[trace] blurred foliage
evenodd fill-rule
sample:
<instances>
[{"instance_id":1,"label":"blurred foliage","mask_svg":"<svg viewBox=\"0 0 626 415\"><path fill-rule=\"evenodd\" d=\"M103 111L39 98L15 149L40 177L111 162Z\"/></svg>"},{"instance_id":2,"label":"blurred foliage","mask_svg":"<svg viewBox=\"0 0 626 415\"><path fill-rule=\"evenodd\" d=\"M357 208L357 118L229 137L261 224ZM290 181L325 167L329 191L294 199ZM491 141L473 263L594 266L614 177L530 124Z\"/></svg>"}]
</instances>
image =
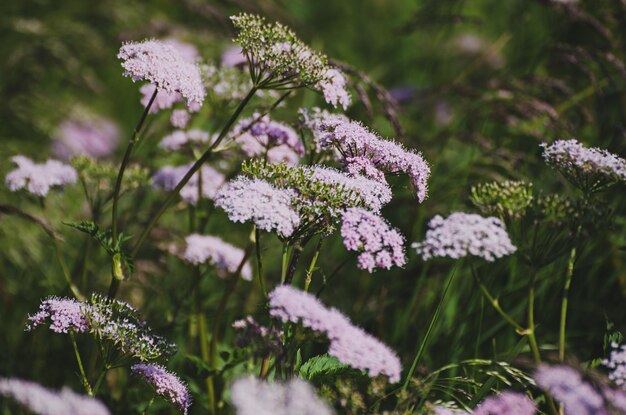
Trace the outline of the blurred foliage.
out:
<instances>
[{"instance_id":1,"label":"blurred foliage","mask_svg":"<svg viewBox=\"0 0 626 415\"><path fill-rule=\"evenodd\" d=\"M368 78L353 76L360 101L347 112L388 136L396 135L373 85L388 88L404 134L396 139L423 152L432 167L429 198L418 206L407 183L398 178L393 184L404 189L382 213L412 242L422 239L428 218L458 210L473 210L469 190L477 183L524 179L534 184L534 191L575 196L564 180L541 160L540 142L572 137L626 156L626 30L626 6L621 0L481 0L207 1L197 0L134 2L115 0L103 2L24 0L0 2L0 177L12 168L8 157L20 153L41 161L47 157L56 126L78 105L113 118L129 136L140 114L138 87L125 77L115 56L122 40L175 37L196 45L203 56L217 60L234 34L226 17L241 10L256 12L291 25L301 38L336 59L362 71ZM27 314L35 311L42 296L64 293L63 278L48 238L36 223L0 211L0 326L4 335L0 358L0 376L18 376L56 387L67 384L80 389L66 337L43 332L23 333ZM445 277L454 266L451 261L437 260L426 264L411 251L407 267L370 275L355 268L355 259L344 250L338 237L325 241L311 289L398 352L405 368L409 366L439 300ZM612 216L607 230L585 233L574 272L568 319L568 353L582 362L602 356L607 319L621 332L626 331L626 217L626 193L618 186L602 196ZM422 377L445 370L461 395L474 390L471 359L481 358L482 372L523 379L523 375L502 364L529 350L481 297L468 270L460 267L417 373ZM187 213L175 205L165 217L135 261L136 275L122 287L121 296L140 309L157 332L176 342L182 352L198 353L182 317L192 312L181 305L196 277L163 247L186 233ZM105 291L110 277L110 259L88 237L61 225L62 221L94 219L87 208L79 185L48 197L48 221L63 238L64 250L84 291ZM561 256L540 270L537 281L537 335L547 358L555 354L561 292L567 259ZM528 266L512 257L477 268L482 279L513 317L524 320ZM124 233L136 236L159 195L142 185L144 173L137 169L137 188L122 199ZM263 308L257 282L239 285L227 308L221 351L231 350L234 336L228 323ZM249 228L228 222L224 213L200 206L198 216L207 218L205 232L226 235L241 247L247 243ZM114 386L107 401L113 413L124 413L123 399L140 409L140 397L124 387L127 375L115 370L106 381ZM227 281L205 277L200 280L201 302L211 318ZM328 394L363 409L368 395L357 391L359 384L328 385ZM263 265L270 284L276 284L280 274L280 247L276 240L263 237L264 254L275 259ZM159 137L145 137L136 156L158 167L177 156L163 156L156 147ZM8 204L41 218L37 202L0 187L0 204ZM181 352L173 360L196 397L203 386ZM306 92L290 98L289 109L316 103L313 93ZM219 112L200 121L204 127L219 125ZM314 253L309 245L301 257L307 265ZM202 413L203 398L198 399L191 412ZM296 284L304 280L305 268L295 273ZM165 120L158 114L152 122L157 126ZM420 397L422 385L417 385L412 393ZM494 387L507 384L496 376ZM415 401L406 394L407 409ZM112 165L121 161L121 147ZM86 249L92 261L82 261ZM108 209L101 217L108 224Z\"/></svg>"}]
</instances>

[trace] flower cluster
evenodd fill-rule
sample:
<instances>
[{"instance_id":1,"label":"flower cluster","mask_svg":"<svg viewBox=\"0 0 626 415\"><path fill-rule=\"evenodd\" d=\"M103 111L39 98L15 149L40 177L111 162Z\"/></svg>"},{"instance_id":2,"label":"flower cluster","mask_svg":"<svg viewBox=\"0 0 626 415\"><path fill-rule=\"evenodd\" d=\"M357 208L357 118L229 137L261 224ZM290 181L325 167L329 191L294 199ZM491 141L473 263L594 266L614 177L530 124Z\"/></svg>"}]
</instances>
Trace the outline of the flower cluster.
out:
<instances>
[{"instance_id":1,"label":"flower cluster","mask_svg":"<svg viewBox=\"0 0 626 415\"><path fill-rule=\"evenodd\" d=\"M503 415L507 414L524 415L534 415L536 412L536 405L529 397L520 393L506 391L494 396L492 396L486 399L475 408L473 412L474 415Z\"/></svg>"},{"instance_id":2,"label":"flower cluster","mask_svg":"<svg viewBox=\"0 0 626 415\"><path fill-rule=\"evenodd\" d=\"M187 183L180 191L181 198L187 203L193 205L197 204L200 196L205 199L213 200L216 196L218 191L224 184L226 176L209 166L205 165L199 171L195 173ZM172 166L165 166L158 170L152 177L153 186L158 189L167 190L173 190L193 165L191 164L176 167Z\"/></svg>"},{"instance_id":3,"label":"flower cluster","mask_svg":"<svg viewBox=\"0 0 626 415\"><path fill-rule=\"evenodd\" d=\"M527 209L533 202L533 184L523 181L512 181L509 180L501 182L493 182L480 184L471 188L471 197L473 204L477 206L483 214L496 215L502 219L511 218L518 218L524 215Z\"/></svg>"},{"instance_id":4,"label":"flower cluster","mask_svg":"<svg viewBox=\"0 0 626 415\"><path fill-rule=\"evenodd\" d=\"M244 319L235 321L231 326L239 333L235 340L235 345L240 348L249 348L254 356L261 357L266 357L273 353L280 353L282 348L281 331L274 327L269 328L263 326L256 322L252 316L248 316Z\"/></svg>"},{"instance_id":5,"label":"flower cluster","mask_svg":"<svg viewBox=\"0 0 626 415\"><path fill-rule=\"evenodd\" d=\"M289 237L300 223L300 217L293 207L294 191L287 189L277 189L264 180L252 179L240 176L222 187L215 198L215 204L226 212L230 220L236 222L243 222L251 221L260 229L270 232L274 230L282 237Z\"/></svg>"},{"instance_id":6,"label":"flower cluster","mask_svg":"<svg viewBox=\"0 0 626 415\"><path fill-rule=\"evenodd\" d=\"M335 107L340 104L346 111L351 102L351 97L347 89L346 78L342 72L335 68L329 68L324 75L323 79L317 83L316 88L323 93L325 101Z\"/></svg>"},{"instance_id":7,"label":"flower cluster","mask_svg":"<svg viewBox=\"0 0 626 415\"><path fill-rule=\"evenodd\" d=\"M626 160L603 149L593 148L587 148L575 139L568 140L558 140L550 145L543 143L544 151L543 156L547 164L561 171L566 177L583 190L591 192L596 191L617 182L626 182Z\"/></svg>"},{"instance_id":8,"label":"flower cluster","mask_svg":"<svg viewBox=\"0 0 626 415\"><path fill-rule=\"evenodd\" d=\"M68 160L77 155L84 155L96 158L104 158L110 156L115 150L119 141L119 130L116 124L106 118L93 115L87 116L74 116L63 121L58 128L53 145L53 151L56 156L64 160Z\"/></svg>"},{"instance_id":9,"label":"flower cluster","mask_svg":"<svg viewBox=\"0 0 626 415\"><path fill-rule=\"evenodd\" d=\"M306 108L302 108L298 111L300 122L304 128L308 129L311 133L313 138L312 148L318 153L324 149L325 138L329 129L333 129L336 125L349 122L349 120L344 114L338 113L332 113L327 110L323 110L318 107L314 107L310 109Z\"/></svg>"},{"instance_id":10,"label":"flower cluster","mask_svg":"<svg viewBox=\"0 0 626 415\"><path fill-rule=\"evenodd\" d=\"M204 263L208 263L215 267L217 274L221 277L225 277L229 274L235 274L241 265L241 277L246 280L252 280L252 271L250 265L247 261L242 264L245 258L244 251L228 243L217 237L197 234L193 234L185 237L186 247L182 257L187 261L196 265Z\"/></svg>"},{"instance_id":11,"label":"flower cluster","mask_svg":"<svg viewBox=\"0 0 626 415\"><path fill-rule=\"evenodd\" d=\"M235 126L231 135L240 146L245 154L250 157L259 157L271 163L284 162L291 164L298 164L299 157L303 156L305 151L304 146L297 133L290 127L284 124L270 120L269 116L266 115L261 117L260 114L255 114L250 118L241 121Z\"/></svg>"},{"instance_id":12,"label":"flower cluster","mask_svg":"<svg viewBox=\"0 0 626 415\"><path fill-rule=\"evenodd\" d=\"M384 344L351 323L349 319L339 311L333 308L328 308L319 302L315 296L288 286L283 285L276 288L269 294L270 312L271 316L285 322L289 321L295 323L301 322L303 326L326 335L330 342L328 354L337 358L341 362L357 369L366 370L371 377L382 375L388 377L390 382L395 383L400 380L401 364L396 354Z\"/></svg>"},{"instance_id":13,"label":"flower cluster","mask_svg":"<svg viewBox=\"0 0 626 415\"><path fill-rule=\"evenodd\" d=\"M539 387L550 394L555 400L561 403L564 407L566 414L589 415L609 415L605 408L603 396L589 384L583 380L582 375L576 370L567 366L549 366L545 365L538 368L534 375L534 380Z\"/></svg>"},{"instance_id":14,"label":"flower cluster","mask_svg":"<svg viewBox=\"0 0 626 415\"><path fill-rule=\"evenodd\" d=\"M172 111L170 118L170 122L173 127L180 128L185 128L191 120L191 115L187 110L183 109L176 109Z\"/></svg>"},{"instance_id":15,"label":"flower cluster","mask_svg":"<svg viewBox=\"0 0 626 415\"><path fill-rule=\"evenodd\" d=\"M321 399L317 397L312 386L299 379L294 379L284 384L264 382L252 377L236 380L231 387L231 398L238 415L258 415L262 414L283 415L329 415L333 412Z\"/></svg>"},{"instance_id":16,"label":"flower cluster","mask_svg":"<svg viewBox=\"0 0 626 415\"><path fill-rule=\"evenodd\" d=\"M120 49L118 56L125 71L124 76L130 76L134 81L145 80L155 85L158 90L174 95L178 93L185 99L190 106L200 106L205 98L205 92L198 66L180 53L171 43L155 40L145 40L141 42L127 42Z\"/></svg>"},{"instance_id":17,"label":"flower cluster","mask_svg":"<svg viewBox=\"0 0 626 415\"><path fill-rule=\"evenodd\" d=\"M358 172L368 175L379 180L384 179L384 175L377 171L393 174L403 173L409 176L416 191L418 200L422 202L427 197L428 186L427 182L430 174L430 168L419 152L407 150L401 145L393 141L383 139L370 131L356 120L322 127L327 132L322 143L323 146L333 146L339 150L348 170L353 173ZM357 166L349 167L356 162Z\"/></svg>"},{"instance_id":18,"label":"flower cluster","mask_svg":"<svg viewBox=\"0 0 626 415\"><path fill-rule=\"evenodd\" d=\"M110 415L109 410L98 400L91 397L77 394L65 387L60 391L54 391L46 388L38 384L20 379L0 378L0 395L12 399L22 405L33 413L40 415Z\"/></svg>"},{"instance_id":19,"label":"flower cluster","mask_svg":"<svg viewBox=\"0 0 626 415\"><path fill-rule=\"evenodd\" d=\"M172 151L178 151L187 146L193 146L191 147L206 145L209 141L213 141L208 132L197 129L186 130L188 131L177 130L166 136L160 141L159 145L162 149Z\"/></svg>"},{"instance_id":20,"label":"flower cluster","mask_svg":"<svg viewBox=\"0 0 626 415\"><path fill-rule=\"evenodd\" d=\"M81 302L65 298L50 297L42 301L38 312L30 316L27 330L31 330L50 320L49 328L53 331L59 333L78 332L76 333L88 332L94 335L100 340L104 340L112 342L122 354L138 358L142 360L151 360L170 354L174 347L159 336L153 334L145 322L139 319L137 310L125 303L117 300L109 300L98 295L92 295L89 301Z\"/></svg>"},{"instance_id":21,"label":"flower cluster","mask_svg":"<svg viewBox=\"0 0 626 415\"><path fill-rule=\"evenodd\" d=\"M431 219L428 225L429 229L426 234L424 241L411 244L425 261L435 257L447 257L458 259L470 255L480 257L491 262L498 258L511 254L517 250L511 242L504 225L500 219L493 217L485 218L479 215L456 212L445 218L437 215Z\"/></svg>"},{"instance_id":22,"label":"flower cluster","mask_svg":"<svg viewBox=\"0 0 626 415\"><path fill-rule=\"evenodd\" d=\"M611 343L612 350L608 359L603 359L602 364L610 370L609 379L617 385L623 387L626 383L626 345L620 345L616 342Z\"/></svg>"},{"instance_id":23,"label":"flower cluster","mask_svg":"<svg viewBox=\"0 0 626 415\"><path fill-rule=\"evenodd\" d=\"M140 376L149 384L154 387L156 393L179 407L183 414L187 415L191 400L190 393L186 385L174 374L169 372L162 366L154 364L136 364L131 367L131 371L135 374Z\"/></svg>"},{"instance_id":24,"label":"flower cluster","mask_svg":"<svg viewBox=\"0 0 626 415\"><path fill-rule=\"evenodd\" d=\"M375 267L388 269L394 266L402 266L406 263L406 259L403 245L404 239L398 230L391 228L387 222L381 217L361 208L348 208L343 216L343 223L341 229L341 233L344 245L348 250L361 252L358 259L358 265L360 269L365 269L372 273Z\"/></svg>"},{"instance_id":25,"label":"flower cluster","mask_svg":"<svg viewBox=\"0 0 626 415\"><path fill-rule=\"evenodd\" d=\"M44 163L38 164L24 156L18 155L11 159L17 166L17 168L8 173L5 179L5 183L10 191L16 191L21 189L25 189L36 196L45 197L52 187L67 185L76 183L78 179L77 171L72 167L57 160L49 160Z\"/></svg>"}]
</instances>

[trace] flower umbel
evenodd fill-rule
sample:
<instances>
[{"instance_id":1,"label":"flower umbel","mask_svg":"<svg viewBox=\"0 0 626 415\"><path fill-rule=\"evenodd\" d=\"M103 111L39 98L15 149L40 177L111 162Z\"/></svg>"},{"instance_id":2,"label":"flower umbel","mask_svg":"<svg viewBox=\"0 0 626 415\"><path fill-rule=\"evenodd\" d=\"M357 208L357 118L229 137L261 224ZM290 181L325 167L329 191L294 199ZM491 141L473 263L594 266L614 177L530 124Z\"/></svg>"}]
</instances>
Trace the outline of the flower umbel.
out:
<instances>
[{"instance_id":1,"label":"flower umbel","mask_svg":"<svg viewBox=\"0 0 626 415\"><path fill-rule=\"evenodd\" d=\"M536 412L536 405L529 397L521 393L506 391L494 396L489 397L482 402L474 409L473 414L476 415L534 415Z\"/></svg>"},{"instance_id":2,"label":"flower umbel","mask_svg":"<svg viewBox=\"0 0 626 415\"><path fill-rule=\"evenodd\" d=\"M245 255L244 251L232 245L225 242L219 238L214 236L195 234L185 237L186 245L186 249L182 258L196 265L203 263L208 263L215 267L220 278L236 272L244 259ZM241 270L241 277L246 280L252 280L252 271L249 263L246 260Z\"/></svg>"},{"instance_id":3,"label":"flower umbel","mask_svg":"<svg viewBox=\"0 0 626 415\"><path fill-rule=\"evenodd\" d=\"M154 364L136 364L131 367L132 372L142 377L146 382L154 387L157 394L162 396L167 400L171 402L179 408L183 414L187 415L191 401L191 397L187 386L174 374L169 372L162 366Z\"/></svg>"},{"instance_id":4,"label":"flower umbel","mask_svg":"<svg viewBox=\"0 0 626 415\"><path fill-rule=\"evenodd\" d=\"M17 168L8 173L5 179L5 183L9 189L14 192L23 188L36 196L45 197L52 187L60 187L69 184L73 184L77 182L78 176L74 168L59 161L55 160L48 160L47 162L40 164L35 163L25 156L17 155L11 159L17 166Z\"/></svg>"}]
</instances>

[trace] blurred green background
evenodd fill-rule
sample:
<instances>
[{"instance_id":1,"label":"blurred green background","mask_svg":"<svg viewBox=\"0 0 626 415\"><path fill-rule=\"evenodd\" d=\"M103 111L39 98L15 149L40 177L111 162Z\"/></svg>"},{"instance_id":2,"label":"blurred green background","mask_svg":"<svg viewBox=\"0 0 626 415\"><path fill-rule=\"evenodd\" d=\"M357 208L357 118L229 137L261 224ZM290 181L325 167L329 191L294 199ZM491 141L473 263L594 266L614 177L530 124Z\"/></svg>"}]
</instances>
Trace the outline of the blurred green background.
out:
<instances>
[{"instance_id":1,"label":"blurred green background","mask_svg":"<svg viewBox=\"0 0 626 415\"><path fill-rule=\"evenodd\" d=\"M422 240L427 222L433 215L471 209L469 187L484 181L526 178L538 188L557 193L570 192L563 179L543 163L539 143L572 137L626 156L625 104L626 6L621 0L556 1L524 0L437 0L145 1L110 0L101 2L23 0L0 3L0 173L3 178L11 168L10 157L22 153L40 161L47 158L56 127L77 105L105 115L119 124L124 144L141 112L137 86L123 76L116 54L122 41L174 37L196 45L204 57L218 61L234 35L227 16L242 11L254 12L289 25L310 45L363 71L396 99L402 134L393 129L373 91L361 82L373 107L373 115L357 100L347 114L423 153L432 166L429 198L419 206L406 182L398 181L395 199L382 213L412 242ZM49 242L36 226L8 216L0 216L0 376L19 376L57 387L73 378L73 365L65 339L46 332L23 333L27 313L34 311L43 296L63 293L62 279ZM355 261L335 236L324 244L320 267L327 274L344 261L349 260L321 295L325 303L333 305L395 349L408 368L440 296L445 278L455 263L441 260L426 264L409 248L406 268L369 274L356 270ZM603 355L603 340L608 320L626 332L626 246L625 221L626 194L622 185L605 196L614 214L610 229L584 239L572 283L567 346L572 357L584 361ZM521 339L481 299L468 270L461 265L419 370L420 374L448 363L477 356L507 359L509 350ZM152 244L139 255L138 273L121 295L140 307L150 323L181 344L185 337L184 328L168 332L163 314L190 279L190 271ZM537 317L539 338L548 356L556 344L561 291L566 262L565 256L542 271L538 291ZM511 258L480 267L481 276L507 309L523 320L526 268ZM79 188L49 197L51 221L63 235L70 264L78 255L85 239L59 223L86 217ZM255 310L260 300L249 295L257 286L241 284L228 310L231 321ZM124 204L130 234L136 219L142 218L153 197L142 191ZM215 234L232 233L231 241L245 243L248 228L228 223L221 211L208 229ZM105 256L97 256L89 268L90 287L105 291L110 273ZM279 113L294 122L297 107L321 101L309 93L296 95ZM0 201L37 213L37 203L13 194L1 186ZM209 304L215 304L224 285L221 280L205 287ZM174 229L184 219L174 208L160 224ZM279 261L277 257L268 268L269 279L275 283ZM137 157L147 159L155 145L147 143ZM266 238L270 252L278 249L277 241ZM232 342L232 332L226 331L224 343ZM303 264L307 264L312 252L305 251Z\"/></svg>"}]
</instances>

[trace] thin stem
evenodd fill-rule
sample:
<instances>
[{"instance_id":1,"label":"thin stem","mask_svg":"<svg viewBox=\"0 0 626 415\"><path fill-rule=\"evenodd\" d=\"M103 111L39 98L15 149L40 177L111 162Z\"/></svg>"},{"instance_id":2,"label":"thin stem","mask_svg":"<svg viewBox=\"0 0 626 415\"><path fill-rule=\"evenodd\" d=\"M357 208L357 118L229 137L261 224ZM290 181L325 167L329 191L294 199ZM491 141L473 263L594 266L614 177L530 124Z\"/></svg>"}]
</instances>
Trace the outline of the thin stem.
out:
<instances>
[{"instance_id":1,"label":"thin stem","mask_svg":"<svg viewBox=\"0 0 626 415\"><path fill-rule=\"evenodd\" d=\"M559 333L559 361L563 362L565 358L566 325L567 319L568 301L570 288L572 280L577 251L576 245L574 245L571 250L567 266L563 291L561 306L560 324ZM576 244L577 239L581 229L579 226L576 232L576 236L573 243Z\"/></svg>"},{"instance_id":2,"label":"thin stem","mask_svg":"<svg viewBox=\"0 0 626 415\"><path fill-rule=\"evenodd\" d=\"M523 327L519 324L507 313L503 310L499 304L499 300L491 295L487 288L484 284L480 279L472 263L470 267L474 278L477 284L481 290L484 296L495 310L510 324L520 333L524 331Z\"/></svg>"},{"instance_id":3,"label":"thin stem","mask_svg":"<svg viewBox=\"0 0 626 415\"><path fill-rule=\"evenodd\" d=\"M313 257L309 267L306 273L306 277L305 281L304 290L306 292L308 292L309 287L312 280L312 276L315 269L316 265L320 252L323 239L320 237Z\"/></svg>"},{"instance_id":4,"label":"thin stem","mask_svg":"<svg viewBox=\"0 0 626 415\"><path fill-rule=\"evenodd\" d=\"M296 268L299 260L303 250L302 244L297 243L293 246L293 250L285 278L284 285L290 285L295 274Z\"/></svg>"},{"instance_id":5,"label":"thin stem","mask_svg":"<svg viewBox=\"0 0 626 415\"><path fill-rule=\"evenodd\" d=\"M94 395L93 391L90 386L85 373L83 365L73 331L69 330L70 337L72 342L75 355L79 368L82 378L82 382L84 387L86 391L89 396L93 396Z\"/></svg>"},{"instance_id":6,"label":"thin stem","mask_svg":"<svg viewBox=\"0 0 626 415\"><path fill-rule=\"evenodd\" d=\"M402 390L406 390L412 377L423 354L433 328L437 320L449 288L456 273L456 265L450 273L447 282L436 309L430 322L426 333L420 344L414 359L402 387Z\"/></svg>"},{"instance_id":7,"label":"thin stem","mask_svg":"<svg viewBox=\"0 0 626 415\"><path fill-rule=\"evenodd\" d=\"M263 275L262 260L260 240L260 232L258 227L254 226L254 232L256 257L257 265L258 276L259 282L263 295L267 298L267 292L264 281Z\"/></svg>"},{"instance_id":8,"label":"thin stem","mask_svg":"<svg viewBox=\"0 0 626 415\"><path fill-rule=\"evenodd\" d=\"M283 247L282 259L281 266L281 284L284 284L286 279L288 264L289 258L291 251L292 247L288 244L284 244Z\"/></svg>"},{"instance_id":9,"label":"thin stem","mask_svg":"<svg viewBox=\"0 0 626 415\"><path fill-rule=\"evenodd\" d=\"M222 141L247 104L257 91L257 88L253 86L249 92L239 105L225 125L217 138L213 143L193 165L172 191L168 195L164 202L157 211L150 219L147 226L143 230L131 251L131 257L135 257L152 229L163 214L171 205L176 199L180 191L204 163L209 160L214 150Z\"/></svg>"},{"instance_id":10,"label":"thin stem","mask_svg":"<svg viewBox=\"0 0 626 415\"><path fill-rule=\"evenodd\" d=\"M535 333L534 312L534 305L535 283L535 274L533 270L529 283L528 290L528 320L526 332L535 363L538 365L541 363L541 357L537 342Z\"/></svg>"},{"instance_id":11,"label":"thin stem","mask_svg":"<svg viewBox=\"0 0 626 415\"><path fill-rule=\"evenodd\" d=\"M153 396L152 398L144 409L142 413L144 415L146 415L149 409L152 405L154 401L156 396Z\"/></svg>"},{"instance_id":12,"label":"thin stem","mask_svg":"<svg viewBox=\"0 0 626 415\"><path fill-rule=\"evenodd\" d=\"M96 395L103 381L108 370L108 365L105 365L102 369L99 375L93 388L93 392L94 396Z\"/></svg>"}]
</instances>

